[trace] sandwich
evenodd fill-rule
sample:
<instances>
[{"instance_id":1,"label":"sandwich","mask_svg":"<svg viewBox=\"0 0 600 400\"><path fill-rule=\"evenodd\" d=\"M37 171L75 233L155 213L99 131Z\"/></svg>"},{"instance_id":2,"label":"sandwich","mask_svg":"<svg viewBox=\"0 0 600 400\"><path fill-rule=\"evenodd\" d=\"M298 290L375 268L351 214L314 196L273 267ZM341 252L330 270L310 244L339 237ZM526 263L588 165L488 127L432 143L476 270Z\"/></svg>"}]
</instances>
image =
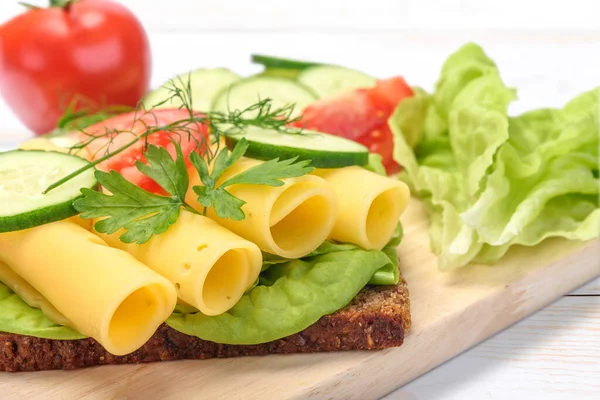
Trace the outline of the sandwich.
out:
<instances>
[{"instance_id":1,"label":"sandwich","mask_svg":"<svg viewBox=\"0 0 600 400\"><path fill-rule=\"evenodd\" d=\"M374 350L401 346L410 325L410 304L406 283L403 279L397 285L365 287L348 305L332 314L321 317L318 321L298 333L266 343L250 345L229 345L212 342L179 332L163 323L148 341L138 350L123 356L112 355L94 339L59 340L9 333L0 333L0 341L2 348L0 355L0 371L10 372L64 369L69 370L99 365L130 364L187 359L201 359L282 354L338 351L347 350Z\"/></svg>"},{"instance_id":2,"label":"sandwich","mask_svg":"<svg viewBox=\"0 0 600 400\"><path fill-rule=\"evenodd\" d=\"M292 126L288 107L276 108L267 99L243 111L198 113L190 108L137 110L102 121L77 132L35 139L22 145L21 149L0 153L1 206L0 215L0 371L30 371L79 368L100 365L290 353L381 349L401 345L411 325L407 284L401 277L396 249L403 235L399 219L409 200L409 189L403 182L387 177L365 146L343 138Z\"/></svg>"}]
</instances>

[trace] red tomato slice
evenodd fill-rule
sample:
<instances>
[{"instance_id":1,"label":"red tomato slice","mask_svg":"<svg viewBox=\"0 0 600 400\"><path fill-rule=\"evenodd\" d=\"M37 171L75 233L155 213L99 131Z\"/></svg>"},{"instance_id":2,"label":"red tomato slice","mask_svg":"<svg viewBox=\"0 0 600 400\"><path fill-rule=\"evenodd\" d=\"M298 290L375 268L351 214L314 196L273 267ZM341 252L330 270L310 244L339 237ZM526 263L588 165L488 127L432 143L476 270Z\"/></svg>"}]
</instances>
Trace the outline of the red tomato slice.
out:
<instances>
[{"instance_id":1,"label":"red tomato slice","mask_svg":"<svg viewBox=\"0 0 600 400\"><path fill-rule=\"evenodd\" d=\"M132 141L137 137L152 128L165 126L177 121L189 120L189 114L187 110L177 109L160 109L143 112L132 112L116 116L93 125L85 129L81 135L83 141L90 141L86 148L92 159L99 159L109 152L117 149ZM200 123L187 124L185 131L159 131L150 135L145 139L138 140L135 144L118 154L100 163L97 168L105 171L114 170L120 173L131 182L153 193L164 193L161 187L151 179L140 172L135 166L136 161L145 162L144 151L147 145L152 144L156 146L166 148L174 159L176 155L176 149L171 140L176 140L180 145L188 165L187 159L190 153L196 150L200 152L204 150L203 146L198 147L198 143L206 143L208 136L208 129L207 125ZM91 135L94 139L90 140Z\"/></svg>"},{"instance_id":2,"label":"red tomato slice","mask_svg":"<svg viewBox=\"0 0 600 400\"><path fill-rule=\"evenodd\" d=\"M400 171L401 169L400 165L393 160L393 135L387 123L378 128L373 130L362 138L361 143L369 148L370 152L378 154L382 156L382 162L388 174L392 174Z\"/></svg>"},{"instance_id":3,"label":"red tomato slice","mask_svg":"<svg viewBox=\"0 0 600 400\"><path fill-rule=\"evenodd\" d=\"M346 137L355 141L359 141L364 134L376 128L385 122L385 107L372 101L367 90L363 89L344 93L334 97L319 100L306 107L303 111L302 115L302 119L294 123L295 126L302 127L306 129L324 132Z\"/></svg>"},{"instance_id":4,"label":"red tomato slice","mask_svg":"<svg viewBox=\"0 0 600 400\"><path fill-rule=\"evenodd\" d=\"M382 105L387 105L389 114L391 114L400 101L408 97L414 96L414 93L412 89L406 82L403 77L398 76L383 80L379 80L374 88L369 91L369 95L373 98L373 102Z\"/></svg>"},{"instance_id":5,"label":"red tomato slice","mask_svg":"<svg viewBox=\"0 0 600 400\"><path fill-rule=\"evenodd\" d=\"M402 77L394 77L389 79L378 81L375 87L371 89L359 89L343 93L337 96L320 100L306 107L303 112L303 119L293 124L296 126L341 136L358 142L368 147L370 151L381 155L383 164L389 174L399 171L400 167L393 159L393 136L387 124L387 120L399 102L405 98L413 96L413 92Z\"/></svg>"}]
</instances>

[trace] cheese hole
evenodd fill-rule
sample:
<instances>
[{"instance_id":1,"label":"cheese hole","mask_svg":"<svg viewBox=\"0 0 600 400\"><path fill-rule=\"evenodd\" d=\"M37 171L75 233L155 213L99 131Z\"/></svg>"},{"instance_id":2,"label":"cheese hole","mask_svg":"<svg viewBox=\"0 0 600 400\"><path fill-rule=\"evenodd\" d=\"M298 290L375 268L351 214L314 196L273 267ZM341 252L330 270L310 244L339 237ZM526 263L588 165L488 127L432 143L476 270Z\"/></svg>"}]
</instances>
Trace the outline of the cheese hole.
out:
<instances>
[{"instance_id":1,"label":"cheese hole","mask_svg":"<svg viewBox=\"0 0 600 400\"><path fill-rule=\"evenodd\" d=\"M110 338L116 346L122 346L138 341L140 337L147 336L147 332L154 322L153 320L158 311L159 305L159 300L162 297L160 293L163 289L160 285L148 285L137 290L132 293L118 306L113 315L110 322L108 332Z\"/></svg>"},{"instance_id":2,"label":"cheese hole","mask_svg":"<svg viewBox=\"0 0 600 400\"><path fill-rule=\"evenodd\" d=\"M369 208L366 219L366 233L369 244L368 249L379 249L383 248L393 233L398 223L401 212L399 202L395 200L402 196L402 191L398 188L391 188L376 196Z\"/></svg>"},{"instance_id":3,"label":"cheese hole","mask_svg":"<svg viewBox=\"0 0 600 400\"><path fill-rule=\"evenodd\" d=\"M175 283L175 286L177 290L180 290L181 286L179 283Z\"/></svg>"},{"instance_id":4,"label":"cheese hole","mask_svg":"<svg viewBox=\"0 0 600 400\"><path fill-rule=\"evenodd\" d=\"M202 289L202 299L204 304L207 309L213 311L210 315L220 314L233 306L241 297L246 289L244 285L247 281L247 274L251 267L250 260L244 249L232 249L224 253L213 265L206 277Z\"/></svg>"},{"instance_id":5,"label":"cheese hole","mask_svg":"<svg viewBox=\"0 0 600 400\"><path fill-rule=\"evenodd\" d=\"M286 253L285 257L294 258L302 256L305 254L296 254L296 250L301 246L303 248L315 248L323 242L329 234L331 229L330 216L334 211L332 208L333 203L326 197L321 195L316 195L308 198L297 206L270 228L272 238L276 245ZM282 195L275 203L283 199ZM276 203L273 208L275 209L277 205Z\"/></svg>"},{"instance_id":6,"label":"cheese hole","mask_svg":"<svg viewBox=\"0 0 600 400\"><path fill-rule=\"evenodd\" d=\"M189 262L185 262L181 265L179 275L180 278L188 275L191 273L193 264L192 263L188 261Z\"/></svg>"},{"instance_id":7,"label":"cheese hole","mask_svg":"<svg viewBox=\"0 0 600 400\"><path fill-rule=\"evenodd\" d=\"M201 244L203 245L198 245L197 247L197 251L199 252L207 248L209 246L206 244Z\"/></svg>"}]
</instances>

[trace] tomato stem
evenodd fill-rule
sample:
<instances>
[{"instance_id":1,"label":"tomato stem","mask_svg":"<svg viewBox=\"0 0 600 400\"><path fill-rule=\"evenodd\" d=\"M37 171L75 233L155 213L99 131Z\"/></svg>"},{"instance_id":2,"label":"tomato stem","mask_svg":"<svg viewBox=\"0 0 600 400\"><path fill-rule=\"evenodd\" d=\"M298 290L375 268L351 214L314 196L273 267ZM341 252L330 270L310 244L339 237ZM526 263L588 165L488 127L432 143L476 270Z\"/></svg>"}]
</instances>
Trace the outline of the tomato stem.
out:
<instances>
[{"instance_id":1,"label":"tomato stem","mask_svg":"<svg viewBox=\"0 0 600 400\"><path fill-rule=\"evenodd\" d=\"M28 9L34 10L37 9L41 9L41 7L28 3L24 2L18 2L18 4Z\"/></svg>"},{"instance_id":2,"label":"tomato stem","mask_svg":"<svg viewBox=\"0 0 600 400\"><path fill-rule=\"evenodd\" d=\"M75 0L50 0L50 7L56 7L68 9L70 6L74 1Z\"/></svg>"}]
</instances>

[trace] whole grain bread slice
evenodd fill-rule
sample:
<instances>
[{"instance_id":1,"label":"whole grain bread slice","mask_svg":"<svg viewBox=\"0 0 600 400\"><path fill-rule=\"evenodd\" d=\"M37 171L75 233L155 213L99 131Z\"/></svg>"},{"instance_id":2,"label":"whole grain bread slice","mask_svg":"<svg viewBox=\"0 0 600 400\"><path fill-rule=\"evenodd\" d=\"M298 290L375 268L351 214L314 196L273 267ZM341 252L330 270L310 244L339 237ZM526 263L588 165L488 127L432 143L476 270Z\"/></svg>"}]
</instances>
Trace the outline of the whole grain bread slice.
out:
<instances>
[{"instance_id":1,"label":"whole grain bread slice","mask_svg":"<svg viewBox=\"0 0 600 400\"><path fill-rule=\"evenodd\" d=\"M409 295L406 282L402 281L396 286L372 286L364 288L349 305L333 314L324 316L311 326L298 333L279 340L257 345L228 345L211 342L183 334L163 324L145 345L133 353L123 356L115 356L107 352L99 343L92 339L74 340L54 340L4 333L0 333L0 371L34 371L58 369L67 370L107 364L126 364L185 359L201 359L259 355L275 353L299 353L353 350L372 350L400 346L411 324Z\"/></svg>"}]
</instances>

